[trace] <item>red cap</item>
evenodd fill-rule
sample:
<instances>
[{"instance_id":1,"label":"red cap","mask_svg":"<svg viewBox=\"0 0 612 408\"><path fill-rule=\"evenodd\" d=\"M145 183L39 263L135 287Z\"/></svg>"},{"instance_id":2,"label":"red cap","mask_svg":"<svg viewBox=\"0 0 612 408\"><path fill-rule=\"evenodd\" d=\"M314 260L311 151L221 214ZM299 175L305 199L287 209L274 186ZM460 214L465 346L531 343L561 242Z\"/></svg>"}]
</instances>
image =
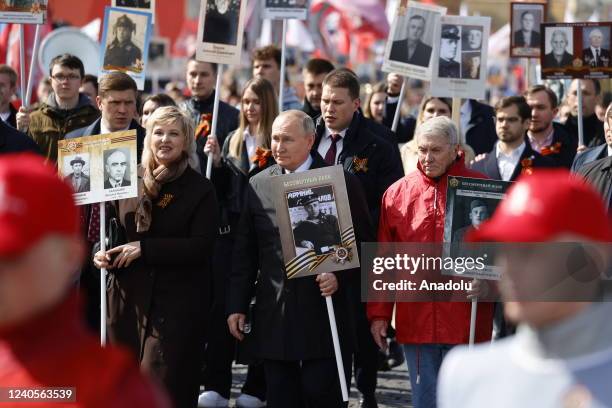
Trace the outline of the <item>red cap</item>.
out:
<instances>
[{"instance_id":1,"label":"red cap","mask_svg":"<svg viewBox=\"0 0 612 408\"><path fill-rule=\"evenodd\" d=\"M473 242L483 241L506 242L544 242L562 234L578 235L591 240L608 242L612 240L612 228L601 197L594 189L583 180L565 170L540 170L530 175L524 175L509 189L506 197L499 205L491 219L482 224L480 228L467 234L467 240Z\"/></svg>"},{"instance_id":2,"label":"red cap","mask_svg":"<svg viewBox=\"0 0 612 408\"><path fill-rule=\"evenodd\" d=\"M49 234L72 235L78 234L79 228L78 212L73 199L71 187L59 178L55 168L46 164L41 157L33 154L8 154L0 156L0 257L11 257L18 256L40 240Z\"/></svg>"}]
</instances>

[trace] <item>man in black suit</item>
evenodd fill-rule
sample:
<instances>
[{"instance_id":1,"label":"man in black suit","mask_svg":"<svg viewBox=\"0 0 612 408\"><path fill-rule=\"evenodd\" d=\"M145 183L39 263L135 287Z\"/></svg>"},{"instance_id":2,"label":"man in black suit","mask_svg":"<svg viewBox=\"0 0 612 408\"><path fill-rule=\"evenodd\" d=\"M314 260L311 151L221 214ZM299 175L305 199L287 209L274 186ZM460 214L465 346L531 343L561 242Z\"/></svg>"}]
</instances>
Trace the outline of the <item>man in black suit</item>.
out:
<instances>
[{"instance_id":1,"label":"man in black suit","mask_svg":"<svg viewBox=\"0 0 612 408\"><path fill-rule=\"evenodd\" d=\"M390 53L390 60L425 67L429 65L432 49L433 48L423 43L421 39L425 30L425 26L426 22L424 17L420 15L414 15L409 19L408 26L408 35L406 39L394 41Z\"/></svg>"},{"instance_id":2,"label":"man in black suit","mask_svg":"<svg viewBox=\"0 0 612 408\"><path fill-rule=\"evenodd\" d=\"M38 146L30 137L5 123L4 121L0 120L0 155L6 153L27 152L31 152L41 154L40 148Z\"/></svg>"},{"instance_id":3,"label":"man in black suit","mask_svg":"<svg viewBox=\"0 0 612 408\"><path fill-rule=\"evenodd\" d=\"M598 79L591 78L589 79L573 79L566 95L566 103L571 109L570 114L564 124L564 128L577 143L579 138L578 116L578 87L581 87L582 98L583 145L587 147L595 147L604 143L604 125L597 115L595 110L597 105L601 99L602 86Z\"/></svg>"},{"instance_id":4,"label":"man in black suit","mask_svg":"<svg viewBox=\"0 0 612 408\"><path fill-rule=\"evenodd\" d=\"M107 189L130 186L130 179L125 179L125 175L128 164L128 157L121 149L114 149L105 154L105 175L104 188Z\"/></svg>"},{"instance_id":5,"label":"man in black suit","mask_svg":"<svg viewBox=\"0 0 612 408\"><path fill-rule=\"evenodd\" d=\"M248 188L234 251L234 262L230 277L228 307L228 324L231 332L238 340L243 340L246 312L253 292L257 298L250 337L254 343L256 356L263 359L267 387L266 404L270 408L308 406L324 408L346 407L342 400L326 306L325 296L332 296L338 329L346 379L350 381L351 353L354 346L354 333L349 316L351 312L346 283L356 271L344 271L292 279L287 279L273 195L273 177L285 173L300 172L328 166L312 148L315 141L314 126L311 118L302 111L290 110L282 113L275 119L272 129L272 154L277 163L253 177ZM345 178L352 217L358 243L373 239L373 229L359 180L345 171Z\"/></svg>"},{"instance_id":6,"label":"man in black suit","mask_svg":"<svg viewBox=\"0 0 612 408\"><path fill-rule=\"evenodd\" d=\"M572 65L573 55L567 52L566 50L568 43L567 32L558 29L553 31L551 38L551 43L552 51L544 56L543 68L563 68Z\"/></svg>"},{"instance_id":7,"label":"man in black suit","mask_svg":"<svg viewBox=\"0 0 612 408\"><path fill-rule=\"evenodd\" d=\"M471 168L484 174L492 179L508 181L514 181L520 174L530 174L538 167L555 167L554 161L535 152L526 140L526 133L530 126L531 110L524 97L520 96L503 97L495 106L496 128L498 141L494 149L482 159L472 164Z\"/></svg>"},{"instance_id":8,"label":"man in black suit","mask_svg":"<svg viewBox=\"0 0 612 408\"><path fill-rule=\"evenodd\" d=\"M585 65L595 68L610 66L610 51L602 48L604 37L602 31L599 29L593 29L589 34L590 47L583 50L582 58Z\"/></svg>"},{"instance_id":9,"label":"man in black suit","mask_svg":"<svg viewBox=\"0 0 612 408\"><path fill-rule=\"evenodd\" d=\"M541 40L539 32L534 30L535 21L535 17L532 11L524 11L521 15L521 29L514 32L514 47L539 48Z\"/></svg>"},{"instance_id":10,"label":"man in black suit","mask_svg":"<svg viewBox=\"0 0 612 408\"><path fill-rule=\"evenodd\" d=\"M460 78L460 64L455 60L458 48L458 41L460 40L459 29L456 25L443 24L442 27L440 49L439 69L438 76L441 78Z\"/></svg>"},{"instance_id":11,"label":"man in black suit","mask_svg":"<svg viewBox=\"0 0 612 408\"><path fill-rule=\"evenodd\" d=\"M75 193L90 192L90 179L82 172L85 161L79 156L77 156L70 161L73 172L64 178L68 183L72 186Z\"/></svg>"}]
</instances>

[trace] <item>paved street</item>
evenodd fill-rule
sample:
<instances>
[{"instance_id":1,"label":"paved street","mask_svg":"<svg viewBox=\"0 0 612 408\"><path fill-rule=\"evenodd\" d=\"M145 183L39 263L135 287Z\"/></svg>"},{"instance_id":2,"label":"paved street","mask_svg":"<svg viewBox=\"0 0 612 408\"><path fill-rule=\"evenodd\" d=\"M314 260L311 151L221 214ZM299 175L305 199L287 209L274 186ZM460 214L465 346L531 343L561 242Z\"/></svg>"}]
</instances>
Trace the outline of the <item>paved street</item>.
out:
<instances>
[{"instance_id":1,"label":"paved street","mask_svg":"<svg viewBox=\"0 0 612 408\"><path fill-rule=\"evenodd\" d=\"M405 362L403 365L387 372L380 372L378 378L377 398L379 403L379 408L393 408L400 407L405 408L412 407L410 397L408 376ZM246 377L246 366L239 365L235 365L233 371L233 380L230 407L235 407L234 402L240 393L240 388ZM353 383L351 391L349 408L358 408L358 393Z\"/></svg>"}]
</instances>

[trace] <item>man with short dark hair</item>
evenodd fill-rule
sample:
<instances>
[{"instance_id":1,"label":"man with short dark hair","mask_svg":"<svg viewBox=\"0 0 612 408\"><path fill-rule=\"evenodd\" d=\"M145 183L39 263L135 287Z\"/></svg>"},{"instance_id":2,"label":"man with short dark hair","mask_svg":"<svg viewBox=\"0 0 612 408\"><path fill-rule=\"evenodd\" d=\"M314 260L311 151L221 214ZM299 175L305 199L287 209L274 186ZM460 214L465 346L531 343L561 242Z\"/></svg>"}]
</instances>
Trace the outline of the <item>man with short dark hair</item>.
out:
<instances>
[{"instance_id":1,"label":"man with short dark hair","mask_svg":"<svg viewBox=\"0 0 612 408\"><path fill-rule=\"evenodd\" d=\"M85 162L80 156L76 156L70 161L70 165L73 171L67 176L64 179L72 186L75 193L90 192L90 179L83 173L83 169Z\"/></svg>"},{"instance_id":2,"label":"man with short dark hair","mask_svg":"<svg viewBox=\"0 0 612 408\"><path fill-rule=\"evenodd\" d=\"M530 126L531 110L524 97L520 96L503 97L495 106L496 130L499 139L493 151L488 154L482 159L472 164L471 168L482 173L495 180L513 181L521 174L530 174L538 167L555 167L555 163L549 158L543 156L532 149L530 144L526 140L526 133Z\"/></svg>"},{"instance_id":3,"label":"man with short dark hair","mask_svg":"<svg viewBox=\"0 0 612 408\"><path fill-rule=\"evenodd\" d=\"M38 108L33 111L26 107L22 106L17 115L17 128L30 136L36 142L47 159L53 162L57 161L58 141L63 140L68 133L76 129L89 125L99 117L99 112L91 105L88 97L78 92L84 76L84 67L82 62L78 57L68 54L63 54L52 59L49 70L53 92L46 101L42 101Z\"/></svg>"},{"instance_id":4,"label":"man with short dark hair","mask_svg":"<svg viewBox=\"0 0 612 408\"><path fill-rule=\"evenodd\" d=\"M142 64L142 50L132 42L132 36L135 31L137 26L126 14L118 18L113 28L114 39L106 49L104 59L104 67L108 69L125 68L131 71L143 68L138 64Z\"/></svg>"},{"instance_id":5,"label":"man with short dark hair","mask_svg":"<svg viewBox=\"0 0 612 408\"><path fill-rule=\"evenodd\" d=\"M333 64L327 60L318 58L313 58L306 63L302 71L302 75L304 84L305 96L304 103L302 109L305 112L313 119L317 118L321 113L320 105L324 78L330 72L334 70Z\"/></svg>"},{"instance_id":6,"label":"man with short dark hair","mask_svg":"<svg viewBox=\"0 0 612 408\"><path fill-rule=\"evenodd\" d=\"M252 69L253 77L260 77L268 80L273 86L277 94L279 93L281 79L286 82L283 94L283 110L296 109L300 109L301 105L297 97L297 94L294 88L290 87L285 78L280 79L280 72L282 53L280 49L272 44L264 47L254 50L252 56Z\"/></svg>"},{"instance_id":7,"label":"man with short dark hair","mask_svg":"<svg viewBox=\"0 0 612 408\"><path fill-rule=\"evenodd\" d=\"M520 18L521 25L520 30L514 31L514 47L539 48L540 46L540 33L534 29L535 25L535 16L532 10L528 10L521 13L521 20Z\"/></svg>"},{"instance_id":8,"label":"man with short dark hair","mask_svg":"<svg viewBox=\"0 0 612 408\"><path fill-rule=\"evenodd\" d=\"M534 151L551 158L559 166L570 168L576 153L577 145L577 141L571 137L565 130L562 125L555 123L554 120L558 112L557 98L555 93L550 89L543 85L534 85L525 92L526 101L531 109L531 119L527 135L528 141Z\"/></svg>"},{"instance_id":9,"label":"man with short dark hair","mask_svg":"<svg viewBox=\"0 0 612 408\"><path fill-rule=\"evenodd\" d=\"M595 113L595 108L601 97L601 85L598 79L574 79L571 83L566 100L571 109L571 113L564 125L566 131L578 142L578 99L577 95L578 85L582 90L583 129L584 146L579 146L579 148L600 146L604 141L604 135L603 124L599 119Z\"/></svg>"},{"instance_id":10,"label":"man with short dark hair","mask_svg":"<svg viewBox=\"0 0 612 408\"><path fill-rule=\"evenodd\" d=\"M16 117L17 111L11 103L11 99L16 92L17 74L10 66L4 64L0 64L0 119L14 128L16 128Z\"/></svg>"},{"instance_id":11,"label":"man with short dark hair","mask_svg":"<svg viewBox=\"0 0 612 408\"><path fill-rule=\"evenodd\" d=\"M446 24L442 25L438 74L440 78L460 78L460 63L455 60L457 55L458 48L458 43L460 39L458 26L454 25Z\"/></svg>"},{"instance_id":12,"label":"man with short dark hair","mask_svg":"<svg viewBox=\"0 0 612 408\"><path fill-rule=\"evenodd\" d=\"M393 41L389 59L400 62L424 67L428 67L432 51L432 47L422 42L422 38L425 31L426 21L424 17L420 15L412 15L408 21L407 34L407 38Z\"/></svg>"}]
</instances>

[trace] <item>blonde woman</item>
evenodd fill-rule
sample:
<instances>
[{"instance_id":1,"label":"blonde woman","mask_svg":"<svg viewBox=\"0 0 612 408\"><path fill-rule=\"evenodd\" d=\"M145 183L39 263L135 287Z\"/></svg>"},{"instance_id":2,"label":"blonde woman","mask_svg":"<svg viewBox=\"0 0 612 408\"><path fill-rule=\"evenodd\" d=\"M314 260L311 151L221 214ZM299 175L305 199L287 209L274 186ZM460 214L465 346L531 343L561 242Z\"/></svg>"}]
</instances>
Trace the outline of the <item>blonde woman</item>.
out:
<instances>
[{"instance_id":1,"label":"blonde woman","mask_svg":"<svg viewBox=\"0 0 612 408\"><path fill-rule=\"evenodd\" d=\"M128 243L104 252L100 251L93 256L96 267L108 269L108 332L111 341L129 346L139 360L142 368L164 384L176 407L196 407L199 388L199 372L203 362L204 324L209 307L210 275L209 267L217 231L217 202L212 184L198 173L199 166L191 119L177 107L160 107L148 118L141 166L138 170L138 198L119 201L120 220L125 229Z\"/></svg>"}]
</instances>

